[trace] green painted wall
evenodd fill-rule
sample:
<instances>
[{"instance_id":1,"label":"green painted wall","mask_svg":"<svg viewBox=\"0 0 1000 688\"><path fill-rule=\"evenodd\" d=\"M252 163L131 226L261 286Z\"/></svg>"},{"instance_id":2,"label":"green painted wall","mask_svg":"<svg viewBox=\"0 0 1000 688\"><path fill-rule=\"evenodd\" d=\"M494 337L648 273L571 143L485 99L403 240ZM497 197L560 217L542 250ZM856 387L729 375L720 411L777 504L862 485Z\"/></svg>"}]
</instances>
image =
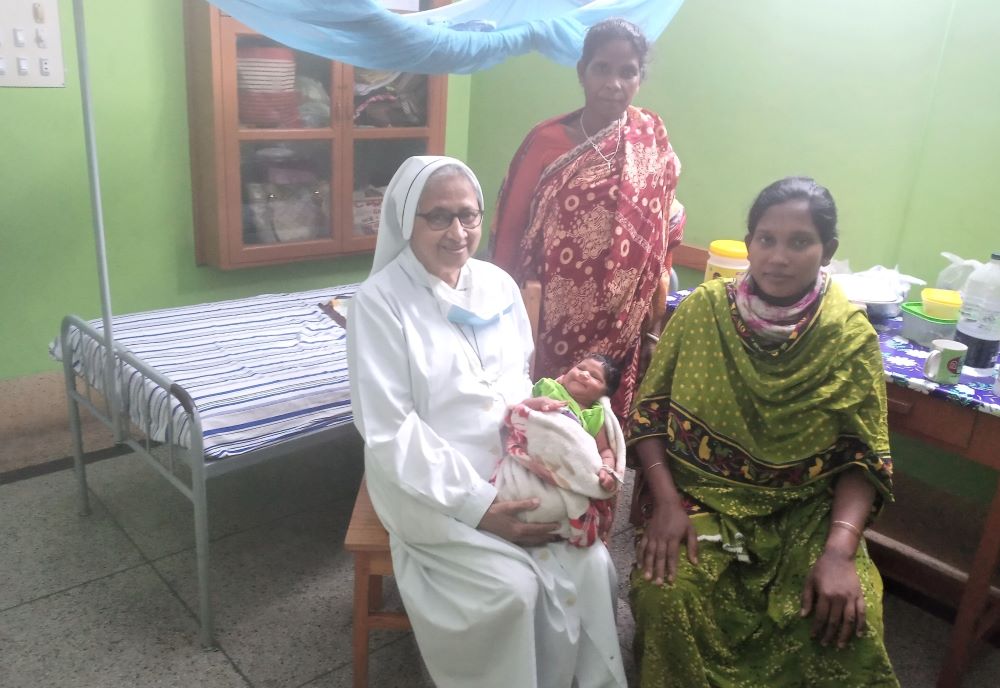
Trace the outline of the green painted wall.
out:
<instances>
[{"instance_id":1,"label":"green painted wall","mask_svg":"<svg viewBox=\"0 0 1000 688\"><path fill-rule=\"evenodd\" d=\"M125 2L84 2L113 308L119 313L273 292L293 291L361 280L368 274L370 256L225 272L195 265L190 190L184 48L181 3L155 0ZM101 315L83 136L82 114L71 1L60 1L67 88L57 89L0 88L3 135L0 151L0 272L5 286L0 292L0 310L5 322L0 343L0 380L56 368L46 355L47 343L57 334L61 317L70 312L89 318ZM450 78L447 152L464 158L467 150L470 77Z\"/></svg>"},{"instance_id":2,"label":"green painted wall","mask_svg":"<svg viewBox=\"0 0 1000 688\"><path fill-rule=\"evenodd\" d=\"M1000 185L999 89L995 85L1000 63L1000 5L993 0L841 0L837 2L689 0L657 44L648 77L636 101L663 115L684 166L679 193L689 212L688 243L705 246L712 238L741 236L746 209L761 186L785 174L808 173L830 187L841 209L842 251L856 270L880 262L931 280L942 266L941 249L979 258L1000 247L991 201ZM291 291L363 279L370 259L363 257L227 272L194 265L188 163L181 3L135 0L127 3L85 2L114 310L118 313L274 291ZM65 89L0 89L4 134L0 148L0 274L5 279L0 304L5 323L0 341L0 380L56 368L44 352L63 314L100 315L70 0L60 0L68 83ZM470 161L493 200L513 150L533 123L579 106L581 97L574 70L528 55L474 76L449 78L447 152ZM896 443L901 465L953 490L981 497L992 488L992 477L967 470L951 471L958 460L905 441Z\"/></svg>"},{"instance_id":3,"label":"green painted wall","mask_svg":"<svg viewBox=\"0 0 1000 688\"><path fill-rule=\"evenodd\" d=\"M842 0L835 2L689 0L656 44L647 79L635 101L663 115L684 168L678 192L688 211L686 243L705 247L713 238L742 238L746 213L757 191L773 180L789 174L810 174L831 189L839 205L842 237L839 258L848 258L854 270L881 263L931 281L945 264L938 254L943 250L983 259L1000 246L992 203L1000 186L1000 90L995 86L1000 63L1000 4L992 0ZM473 80L469 161L482 179L488 197L495 197L513 149L533 124L583 104L575 71L529 55L476 75ZM892 437L898 470L952 492L984 503L991 497L998 478L993 472L904 437ZM681 286L697 284L701 275L681 268Z\"/></svg>"},{"instance_id":4,"label":"green painted wall","mask_svg":"<svg viewBox=\"0 0 1000 688\"><path fill-rule=\"evenodd\" d=\"M1000 89L998 82L1000 63L1000 4L991 0L961 0L956 2L947 41L942 50L931 102L921 139L920 163L913 176L898 259L900 264L932 279L946 263L937 254L946 249L962 256L988 260L991 251L1000 251L1000 218L996 203L1000 181Z\"/></svg>"},{"instance_id":5,"label":"green painted wall","mask_svg":"<svg viewBox=\"0 0 1000 688\"><path fill-rule=\"evenodd\" d=\"M831 189L840 209L841 248L837 258L847 258L856 271L880 263L931 281L945 264L938 254L943 250L983 259L1000 246L992 204L1000 184L1000 92L995 83L1000 64L1000 5L993 0L842 0L838 2L690 0L655 45L653 60L636 102L662 114L684 167L678 192L688 211L686 243L705 247L714 238L742 238L745 215L756 193L769 182L789 174L810 174ZM529 55L473 77L469 155L489 197L494 198L514 148L532 124L583 104L575 71ZM997 481L996 473L896 434L891 441L899 470L951 492L982 502L990 500ZM694 271L679 269L681 286L691 286L701 280Z\"/></svg>"},{"instance_id":6,"label":"green painted wall","mask_svg":"<svg viewBox=\"0 0 1000 688\"><path fill-rule=\"evenodd\" d=\"M1000 4L990 0L842 0L835 2L692 0L685 4L654 48L653 60L636 102L662 114L684 167L678 191L688 210L687 243L704 246L714 238L742 238L747 208L764 185L787 174L810 174L832 189L841 213L841 252L856 271L880 262L932 281L945 262L937 255L942 250L986 258L1000 243L990 202L1000 181L996 160L1000 150L1000 92L995 83L1000 64ZM574 70L528 55L474 76L469 161L481 176L488 195L494 198L512 151L532 124L583 104Z\"/></svg>"},{"instance_id":7,"label":"green painted wall","mask_svg":"<svg viewBox=\"0 0 1000 688\"><path fill-rule=\"evenodd\" d=\"M811 173L832 189L842 210L842 252L856 269L883 262L931 280L942 266L941 249L981 258L1000 245L989 204L998 180L1000 90L993 87L1000 62L1000 4L987 0L898 0L803 3L792 0L691 0L656 44L649 76L637 100L663 114L685 167L679 192L689 211L688 241L699 246L718 236L740 237L746 209L757 189L787 173ZM121 312L355 280L365 276L368 260L362 257L229 272L194 266L189 189L181 4L138 0L130 3L87 3L87 21L114 311ZM65 89L0 89L5 132L0 163L0 274L16 288L4 290L0 305L13 334L0 345L0 379L50 369L44 350L62 314L72 311L91 318L99 312L70 0L60 3L68 77ZM512 151L531 124L580 104L575 71L529 55L475 76L450 78L448 153L468 159L482 177L488 198L494 198Z\"/></svg>"}]
</instances>

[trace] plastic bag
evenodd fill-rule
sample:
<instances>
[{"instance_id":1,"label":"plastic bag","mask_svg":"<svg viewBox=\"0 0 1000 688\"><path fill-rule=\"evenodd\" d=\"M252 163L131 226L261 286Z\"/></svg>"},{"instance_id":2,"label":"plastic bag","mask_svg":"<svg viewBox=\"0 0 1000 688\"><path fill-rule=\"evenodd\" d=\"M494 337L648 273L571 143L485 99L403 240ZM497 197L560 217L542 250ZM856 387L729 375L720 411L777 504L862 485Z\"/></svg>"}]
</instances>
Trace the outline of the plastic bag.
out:
<instances>
[{"instance_id":1,"label":"plastic bag","mask_svg":"<svg viewBox=\"0 0 1000 688\"><path fill-rule=\"evenodd\" d=\"M947 252L940 252L941 256L948 260L950 264L939 273L935 287L943 289L962 291L969 276L975 269L983 265L980 261L973 259L964 259L954 254Z\"/></svg>"},{"instance_id":2,"label":"plastic bag","mask_svg":"<svg viewBox=\"0 0 1000 688\"><path fill-rule=\"evenodd\" d=\"M926 285L925 281L915 277L901 273L896 269L877 265L867 270L854 273L833 273L835 280L845 292L849 300L861 303L872 303L901 302L905 299L912 285Z\"/></svg>"},{"instance_id":3,"label":"plastic bag","mask_svg":"<svg viewBox=\"0 0 1000 688\"><path fill-rule=\"evenodd\" d=\"M328 127L330 123L330 98L324 86L319 80L305 76L297 76L295 82L299 100L299 113L303 127L314 128Z\"/></svg>"},{"instance_id":4,"label":"plastic bag","mask_svg":"<svg viewBox=\"0 0 1000 688\"><path fill-rule=\"evenodd\" d=\"M832 259L827 267L825 267L826 272L830 274L850 274L851 272L849 261L848 259L839 260L837 259Z\"/></svg>"}]
</instances>

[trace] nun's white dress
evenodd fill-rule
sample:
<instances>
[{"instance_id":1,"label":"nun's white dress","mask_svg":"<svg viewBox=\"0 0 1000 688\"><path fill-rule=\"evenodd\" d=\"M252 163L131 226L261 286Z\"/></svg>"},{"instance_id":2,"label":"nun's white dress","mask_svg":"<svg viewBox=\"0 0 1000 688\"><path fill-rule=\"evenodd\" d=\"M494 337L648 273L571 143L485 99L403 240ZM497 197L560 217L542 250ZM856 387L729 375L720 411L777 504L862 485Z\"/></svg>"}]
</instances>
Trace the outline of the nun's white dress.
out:
<instances>
[{"instance_id":1,"label":"nun's white dress","mask_svg":"<svg viewBox=\"0 0 1000 688\"><path fill-rule=\"evenodd\" d=\"M506 406L529 396L528 360L532 349L530 326L515 282L498 267L471 258L463 268L456 290L427 272L407 247L383 267L379 266L359 289L349 310L348 354L354 421L364 439L367 483L375 509L388 530L396 580L422 656L435 683L440 687L559 688L626 685L615 624L615 573L605 545L580 548L561 543L525 549L475 527L497 495L489 480L500 456L500 427ZM457 312L472 314L471 320L451 317Z\"/></svg>"}]
</instances>

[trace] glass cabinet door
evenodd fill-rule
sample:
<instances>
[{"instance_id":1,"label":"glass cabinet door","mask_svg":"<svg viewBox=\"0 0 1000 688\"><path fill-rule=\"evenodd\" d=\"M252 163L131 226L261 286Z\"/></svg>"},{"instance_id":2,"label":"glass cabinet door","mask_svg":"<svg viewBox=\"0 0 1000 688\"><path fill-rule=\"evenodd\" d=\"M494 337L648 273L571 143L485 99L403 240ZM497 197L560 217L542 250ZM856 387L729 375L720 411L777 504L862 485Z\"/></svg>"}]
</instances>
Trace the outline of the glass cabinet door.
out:
<instances>
[{"instance_id":1,"label":"glass cabinet door","mask_svg":"<svg viewBox=\"0 0 1000 688\"><path fill-rule=\"evenodd\" d=\"M199 261L230 269L366 252L374 249L384 189L401 163L410 156L443 152L446 77L353 67L297 50L260 35L232 17L197 0L188 0L185 11L193 13L192 25L207 26L195 35L190 46L189 91L196 93L189 118L192 134L192 170L199 190L195 198Z\"/></svg>"},{"instance_id":2,"label":"glass cabinet door","mask_svg":"<svg viewBox=\"0 0 1000 688\"><path fill-rule=\"evenodd\" d=\"M249 245L290 243L332 238L331 223L332 157L330 141L315 140L270 141L245 141L240 144L240 169L242 208L243 243Z\"/></svg>"},{"instance_id":3,"label":"glass cabinet door","mask_svg":"<svg viewBox=\"0 0 1000 688\"><path fill-rule=\"evenodd\" d=\"M354 145L351 239L355 240L365 237L374 237L377 233L382 199L387 185L398 168L408 157L427 154L427 141L423 138L391 139L355 140Z\"/></svg>"},{"instance_id":4,"label":"glass cabinet door","mask_svg":"<svg viewBox=\"0 0 1000 688\"><path fill-rule=\"evenodd\" d=\"M427 76L399 72L354 68L353 73L353 91L354 105L353 122L355 127L423 127L427 125L428 80Z\"/></svg>"},{"instance_id":5,"label":"glass cabinet door","mask_svg":"<svg viewBox=\"0 0 1000 688\"><path fill-rule=\"evenodd\" d=\"M261 36L243 34L236 37L237 110L240 128L276 128L280 129L327 128L331 126L331 61L292 49Z\"/></svg>"},{"instance_id":6,"label":"glass cabinet door","mask_svg":"<svg viewBox=\"0 0 1000 688\"><path fill-rule=\"evenodd\" d=\"M353 98L353 111L347 125L351 140L344 152L350 156L346 166L352 177L350 204L352 209L341 240L345 251L370 250L375 244L382 198L387 184L403 161L410 156L439 153L443 143L430 125L441 108L441 80L404 72L346 67L345 84Z\"/></svg>"}]
</instances>

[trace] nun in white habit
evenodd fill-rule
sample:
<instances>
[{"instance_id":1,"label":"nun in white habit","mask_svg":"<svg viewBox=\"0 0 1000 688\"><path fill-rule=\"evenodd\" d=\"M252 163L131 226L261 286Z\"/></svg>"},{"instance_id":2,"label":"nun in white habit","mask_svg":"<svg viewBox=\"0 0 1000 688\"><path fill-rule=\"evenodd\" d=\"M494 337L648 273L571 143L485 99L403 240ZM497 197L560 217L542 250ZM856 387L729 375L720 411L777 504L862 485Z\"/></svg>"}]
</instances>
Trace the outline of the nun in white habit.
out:
<instances>
[{"instance_id":1,"label":"nun in white habit","mask_svg":"<svg viewBox=\"0 0 1000 688\"><path fill-rule=\"evenodd\" d=\"M560 688L626 686L615 625L615 572L604 544L581 549L553 539L557 524L526 524L515 513L534 507L530 502L499 502L489 479L501 454L499 427L506 407L530 396L528 362L533 347L528 319L516 283L502 269L472 258L480 240L483 200L481 188L472 171L454 158L422 156L406 159L391 181L384 197L373 269L354 297L348 317L348 355L354 420L365 442L366 481L377 513L388 530L396 580L426 666L438 687Z\"/></svg>"}]
</instances>

